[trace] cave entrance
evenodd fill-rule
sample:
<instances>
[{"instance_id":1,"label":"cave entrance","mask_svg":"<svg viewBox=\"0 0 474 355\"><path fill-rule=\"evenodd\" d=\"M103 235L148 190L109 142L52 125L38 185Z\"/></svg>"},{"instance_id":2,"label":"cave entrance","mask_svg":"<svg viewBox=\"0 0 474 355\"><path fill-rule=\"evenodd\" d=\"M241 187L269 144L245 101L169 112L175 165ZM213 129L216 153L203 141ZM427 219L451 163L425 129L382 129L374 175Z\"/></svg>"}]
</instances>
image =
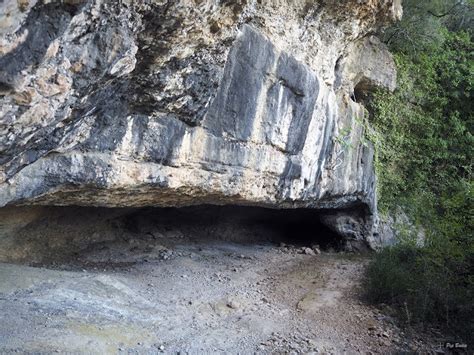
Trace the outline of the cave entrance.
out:
<instances>
[{"instance_id":1,"label":"cave entrance","mask_svg":"<svg viewBox=\"0 0 474 355\"><path fill-rule=\"evenodd\" d=\"M159 228L175 229L186 235L193 240L214 239L248 243L257 242L264 242L293 244L299 246L312 245L316 244L325 249L331 248L338 249L341 245L342 237L322 223L320 217L322 211L315 209L272 209L260 207L244 206L231 206L201 205L197 206L174 208L151 208L141 209L125 217L127 228L136 233L153 233L148 230Z\"/></svg>"},{"instance_id":2,"label":"cave entrance","mask_svg":"<svg viewBox=\"0 0 474 355\"><path fill-rule=\"evenodd\" d=\"M265 245L269 247L278 247L284 244L297 248L318 246L319 250L340 249L343 245L343 238L322 223L320 218L326 211L311 209L271 209L259 207L237 206L198 205L189 207L174 208L115 208L69 207L19 207L0 210L1 218L6 221L11 220L11 224L0 225L0 261L45 265L57 263L69 263L75 259L88 261L106 265L109 259L119 263L135 263L160 256L167 250L203 246L215 244ZM21 224L12 222L21 220Z\"/></svg>"}]
</instances>

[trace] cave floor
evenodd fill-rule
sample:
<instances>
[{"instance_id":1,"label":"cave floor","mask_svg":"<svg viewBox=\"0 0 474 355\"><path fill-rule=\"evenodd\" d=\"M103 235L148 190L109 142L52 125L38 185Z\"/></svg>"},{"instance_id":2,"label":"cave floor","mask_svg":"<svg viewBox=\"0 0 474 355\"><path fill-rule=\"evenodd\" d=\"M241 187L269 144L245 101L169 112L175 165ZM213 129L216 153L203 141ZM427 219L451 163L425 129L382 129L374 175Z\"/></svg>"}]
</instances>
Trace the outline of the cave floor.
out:
<instances>
[{"instance_id":1,"label":"cave floor","mask_svg":"<svg viewBox=\"0 0 474 355\"><path fill-rule=\"evenodd\" d=\"M368 257L337 253L305 254L300 247L278 245L269 243L249 244L224 241L188 241L181 238L162 240L150 237L141 239L105 243L80 253L74 260L32 266L0 263L0 352L50 353L55 352L103 353L200 353L204 352L247 353L296 353L307 352L340 353L386 353L406 349L419 350L428 346L421 340L410 337L399 329L392 318L360 301L360 282Z\"/></svg>"}]
</instances>

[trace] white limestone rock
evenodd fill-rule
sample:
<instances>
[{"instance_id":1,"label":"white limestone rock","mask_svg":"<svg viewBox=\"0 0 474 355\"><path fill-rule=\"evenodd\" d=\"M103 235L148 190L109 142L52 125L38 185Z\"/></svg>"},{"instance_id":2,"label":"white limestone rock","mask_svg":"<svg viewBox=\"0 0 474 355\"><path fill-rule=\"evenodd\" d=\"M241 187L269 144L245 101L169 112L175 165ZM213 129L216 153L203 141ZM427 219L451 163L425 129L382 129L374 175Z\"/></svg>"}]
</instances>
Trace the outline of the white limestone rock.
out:
<instances>
[{"instance_id":1,"label":"white limestone rock","mask_svg":"<svg viewBox=\"0 0 474 355\"><path fill-rule=\"evenodd\" d=\"M355 89L371 90L375 87L395 88L395 67L389 53L376 39L365 37L373 30L402 16L399 0L386 0L321 2L297 0L219 2L214 0L126 1L89 0L85 1L37 1L6 2L0 16L14 16L6 23L1 17L0 98L0 206L23 205L75 205L115 207L180 206L203 203L257 205L275 208L311 207L324 210L329 225L337 226L336 220L342 215L358 224L356 237L342 228L334 228L356 240L375 246L376 206L373 148L363 139L363 106L351 98Z\"/></svg>"}]
</instances>

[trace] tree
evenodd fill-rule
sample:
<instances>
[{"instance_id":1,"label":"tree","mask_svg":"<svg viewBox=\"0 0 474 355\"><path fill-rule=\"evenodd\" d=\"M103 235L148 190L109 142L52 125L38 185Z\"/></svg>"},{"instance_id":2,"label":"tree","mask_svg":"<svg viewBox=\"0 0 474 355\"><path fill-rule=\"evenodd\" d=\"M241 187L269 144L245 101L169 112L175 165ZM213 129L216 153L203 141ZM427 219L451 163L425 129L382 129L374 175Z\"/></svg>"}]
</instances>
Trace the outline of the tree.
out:
<instances>
[{"instance_id":1,"label":"tree","mask_svg":"<svg viewBox=\"0 0 474 355\"><path fill-rule=\"evenodd\" d=\"M426 234L425 246L421 247L407 239L377 255L368 269L367 288L369 299L393 305L407 321L443 325L451 333L474 345L474 225L472 209L474 201L472 172L474 152L474 84L473 1L449 0L404 0L405 17L401 22L388 29L383 35L394 54L398 70L398 87L394 93L381 90L374 94L369 106L372 127L371 134L376 147L376 166L378 181L379 207L388 214L401 206L412 221L423 227Z\"/></svg>"},{"instance_id":2,"label":"tree","mask_svg":"<svg viewBox=\"0 0 474 355\"><path fill-rule=\"evenodd\" d=\"M402 20L386 30L381 35L383 41L391 47L396 52L400 52L409 53L415 55L421 50L426 50L428 47L441 44L443 39L441 31L447 27L450 31L466 31L472 33L474 26L474 0L431 0L427 1L413 0L403 0L404 14Z\"/></svg>"}]
</instances>

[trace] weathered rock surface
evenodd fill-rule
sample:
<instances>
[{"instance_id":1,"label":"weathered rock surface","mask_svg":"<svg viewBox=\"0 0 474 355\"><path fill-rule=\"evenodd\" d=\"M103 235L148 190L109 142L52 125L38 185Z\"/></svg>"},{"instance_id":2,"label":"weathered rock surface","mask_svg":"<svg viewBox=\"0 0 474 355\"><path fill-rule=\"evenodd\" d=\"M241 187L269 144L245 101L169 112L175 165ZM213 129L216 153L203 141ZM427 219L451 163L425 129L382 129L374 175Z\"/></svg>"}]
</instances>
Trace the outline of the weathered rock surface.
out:
<instances>
[{"instance_id":1,"label":"weathered rock surface","mask_svg":"<svg viewBox=\"0 0 474 355\"><path fill-rule=\"evenodd\" d=\"M328 226L351 239L377 246L375 183L372 146L364 139L364 109L357 96L380 86L393 89L395 84L394 63L386 49L370 34L377 28L400 17L401 7L398 0L305 1L301 0L249 1L178 0L174 1L6 1L1 4L0 51L0 206L25 205L75 205L112 207L181 206L206 203L256 205L274 208L306 207L323 209Z\"/></svg>"}]
</instances>

